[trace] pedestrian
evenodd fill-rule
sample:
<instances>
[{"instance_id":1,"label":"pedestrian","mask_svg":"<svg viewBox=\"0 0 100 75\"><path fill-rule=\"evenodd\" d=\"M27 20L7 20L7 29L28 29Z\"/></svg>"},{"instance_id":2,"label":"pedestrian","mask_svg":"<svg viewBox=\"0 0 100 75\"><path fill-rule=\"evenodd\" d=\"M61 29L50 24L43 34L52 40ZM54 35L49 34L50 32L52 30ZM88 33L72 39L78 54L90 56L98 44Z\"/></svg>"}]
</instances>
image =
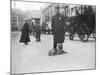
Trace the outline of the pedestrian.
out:
<instances>
[{"instance_id":1,"label":"pedestrian","mask_svg":"<svg viewBox=\"0 0 100 75\"><path fill-rule=\"evenodd\" d=\"M31 35L33 31L34 27L34 24L32 19L29 19L29 35Z\"/></svg>"},{"instance_id":2,"label":"pedestrian","mask_svg":"<svg viewBox=\"0 0 100 75\"><path fill-rule=\"evenodd\" d=\"M35 33L36 41L39 42L41 41L41 27L39 23L36 23L35 26L35 31L36 35Z\"/></svg>"},{"instance_id":3,"label":"pedestrian","mask_svg":"<svg viewBox=\"0 0 100 75\"><path fill-rule=\"evenodd\" d=\"M26 20L26 21L22 30L22 32L20 42L23 42L26 46L28 43L29 41L30 43L29 32L29 24L28 26L29 20Z\"/></svg>"},{"instance_id":4,"label":"pedestrian","mask_svg":"<svg viewBox=\"0 0 100 75\"><path fill-rule=\"evenodd\" d=\"M62 54L66 52L63 50L63 45L65 34L64 28L65 24L64 20L64 16L60 14L60 10L58 5L56 8L55 6L55 10L56 14L57 15L53 16L52 21L52 25L53 39L53 47L52 51L54 52L54 55Z\"/></svg>"}]
</instances>

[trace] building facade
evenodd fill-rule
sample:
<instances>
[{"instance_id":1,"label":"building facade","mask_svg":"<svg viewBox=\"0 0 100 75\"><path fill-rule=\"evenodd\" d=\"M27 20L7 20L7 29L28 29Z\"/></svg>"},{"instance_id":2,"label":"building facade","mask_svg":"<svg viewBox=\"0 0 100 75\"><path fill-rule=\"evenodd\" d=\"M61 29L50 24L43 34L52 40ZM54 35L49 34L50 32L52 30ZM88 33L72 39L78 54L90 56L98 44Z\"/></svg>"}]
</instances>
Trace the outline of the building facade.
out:
<instances>
[{"instance_id":1,"label":"building facade","mask_svg":"<svg viewBox=\"0 0 100 75\"><path fill-rule=\"evenodd\" d=\"M55 7L58 6L60 7L60 13L64 15L65 16L70 16L68 17L75 16L76 12L75 11L77 8L80 12L81 11L80 6L76 5L72 5L64 4L51 4L49 5L44 9L42 11L42 22L51 21L52 20L52 16L56 15L55 14Z\"/></svg>"},{"instance_id":2,"label":"building facade","mask_svg":"<svg viewBox=\"0 0 100 75\"><path fill-rule=\"evenodd\" d=\"M83 14L85 10L85 8L88 8L90 6L88 5L75 5L71 4L73 5L69 4L49 4L46 8L42 10L42 22L49 21L51 21L53 15L54 17L55 13L55 7L58 6L60 7L60 13L64 15L65 17L68 16L69 17L76 16L77 12L75 11L77 10L79 14ZM91 6L91 7L93 10L93 12L97 12L94 10L97 8L95 6Z\"/></svg>"},{"instance_id":3,"label":"building facade","mask_svg":"<svg viewBox=\"0 0 100 75\"><path fill-rule=\"evenodd\" d=\"M19 9L12 9L11 12L11 26L12 30L16 29L15 30L19 29L23 29L21 28L23 27L25 22L27 18L32 19L36 20L34 21L37 22L41 25L42 22L41 21L42 16L41 11L39 11L35 10L31 11L26 10L28 11L22 11Z\"/></svg>"}]
</instances>

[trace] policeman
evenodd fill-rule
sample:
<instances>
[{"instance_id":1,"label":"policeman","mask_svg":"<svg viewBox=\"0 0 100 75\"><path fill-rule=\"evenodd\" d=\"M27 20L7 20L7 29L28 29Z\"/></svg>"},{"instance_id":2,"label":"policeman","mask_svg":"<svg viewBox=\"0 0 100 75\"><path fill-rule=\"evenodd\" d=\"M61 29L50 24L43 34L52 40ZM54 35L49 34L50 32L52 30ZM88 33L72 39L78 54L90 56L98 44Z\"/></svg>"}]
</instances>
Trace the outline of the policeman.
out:
<instances>
[{"instance_id":1,"label":"policeman","mask_svg":"<svg viewBox=\"0 0 100 75\"><path fill-rule=\"evenodd\" d=\"M53 41L54 45L53 43L53 49L55 50L55 54L54 52L55 56L57 54L61 54L66 52L64 51L63 50L63 44L65 35L64 28L65 25L64 20L64 16L60 14L60 10L59 6L57 6L55 7L55 11L56 13L54 17L53 15L52 22L52 27L53 37ZM59 48L60 51L58 51Z\"/></svg>"}]
</instances>

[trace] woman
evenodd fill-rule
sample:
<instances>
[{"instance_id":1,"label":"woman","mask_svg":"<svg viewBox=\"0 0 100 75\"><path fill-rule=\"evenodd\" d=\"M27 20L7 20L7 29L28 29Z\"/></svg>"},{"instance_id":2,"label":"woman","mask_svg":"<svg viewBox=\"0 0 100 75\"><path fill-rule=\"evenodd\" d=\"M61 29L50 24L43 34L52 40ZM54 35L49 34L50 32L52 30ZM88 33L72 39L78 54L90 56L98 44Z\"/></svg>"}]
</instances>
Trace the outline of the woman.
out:
<instances>
[{"instance_id":1,"label":"woman","mask_svg":"<svg viewBox=\"0 0 100 75\"><path fill-rule=\"evenodd\" d=\"M22 33L20 41L21 42L25 43L25 45L29 44L27 43L30 42L29 33L29 27L28 23L29 21L27 19L22 30Z\"/></svg>"}]
</instances>

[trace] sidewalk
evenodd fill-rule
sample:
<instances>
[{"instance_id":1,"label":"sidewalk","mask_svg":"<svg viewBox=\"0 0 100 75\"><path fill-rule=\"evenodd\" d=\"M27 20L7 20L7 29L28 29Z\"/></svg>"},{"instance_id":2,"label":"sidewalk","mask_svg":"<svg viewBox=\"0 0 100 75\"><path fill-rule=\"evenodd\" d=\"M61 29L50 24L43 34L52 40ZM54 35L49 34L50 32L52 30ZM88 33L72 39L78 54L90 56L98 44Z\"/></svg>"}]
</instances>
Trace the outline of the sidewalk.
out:
<instances>
[{"instance_id":1,"label":"sidewalk","mask_svg":"<svg viewBox=\"0 0 100 75\"><path fill-rule=\"evenodd\" d=\"M55 56L48 56L48 52L52 47L53 43L53 39L52 37L54 36L50 35L42 35L42 41L40 42L35 42L35 38L32 37L34 36L30 36L31 40L31 42L27 46L23 44L18 42L20 38L20 34L18 32L17 34L13 33L12 38L12 73L26 73L41 72L54 71L71 70L87 69L91 69L95 68L95 40L92 39L88 42L84 43L80 41L78 41L77 36L76 38L77 40L71 41L66 38L65 42L64 43L64 50L69 53L67 54L66 54Z\"/></svg>"}]
</instances>

